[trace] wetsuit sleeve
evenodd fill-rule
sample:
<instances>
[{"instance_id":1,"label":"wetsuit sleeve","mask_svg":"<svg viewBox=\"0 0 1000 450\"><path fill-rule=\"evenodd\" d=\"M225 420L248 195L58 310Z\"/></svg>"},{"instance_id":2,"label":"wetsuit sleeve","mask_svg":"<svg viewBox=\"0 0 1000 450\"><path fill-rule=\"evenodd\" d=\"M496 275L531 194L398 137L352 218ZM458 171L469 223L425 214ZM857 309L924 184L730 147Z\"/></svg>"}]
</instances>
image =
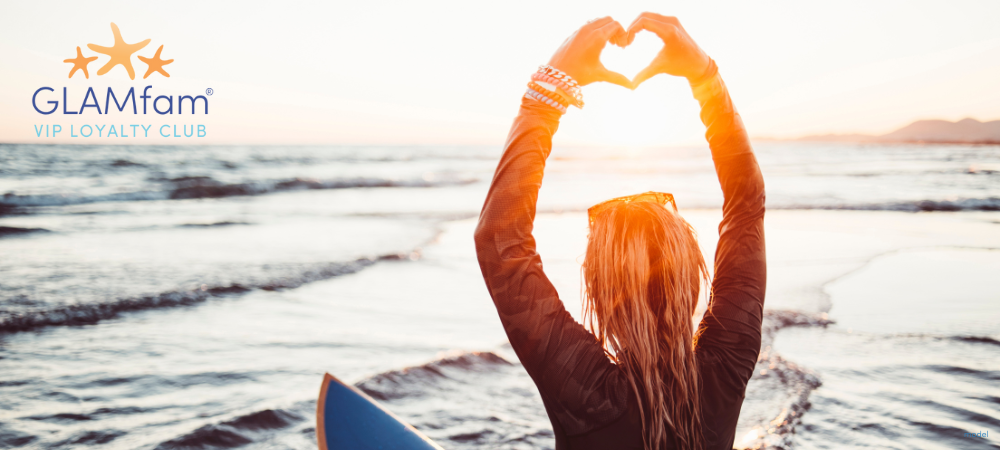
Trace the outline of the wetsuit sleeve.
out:
<instances>
[{"instance_id":1,"label":"wetsuit sleeve","mask_svg":"<svg viewBox=\"0 0 1000 450\"><path fill-rule=\"evenodd\" d=\"M544 272L532 233L538 193L542 181L545 162L550 152L552 137L558 126L559 113L549 106L524 98L520 111L513 124L487 196L475 233L475 244L482 273L512 347L538 388L553 423L557 437L582 433L615 420L624 412L625 386L607 377L615 377L616 369L595 338L567 312L554 287Z\"/></svg>"},{"instance_id":2,"label":"wetsuit sleeve","mask_svg":"<svg viewBox=\"0 0 1000 450\"><path fill-rule=\"evenodd\" d=\"M737 420L748 380L752 376L760 348L762 319L766 279L766 265L763 221L765 209L765 195L763 178L741 119L736 111L721 77L717 73L713 78L692 88L701 106L701 118L707 129L706 135L724 196L723 219L719 226L720 235L715 256L715 264L710 302L696 337L696 350L702 367L703 389L703 409L706 415L708 448L731 448Z\"/></svg>"}]
</instances>

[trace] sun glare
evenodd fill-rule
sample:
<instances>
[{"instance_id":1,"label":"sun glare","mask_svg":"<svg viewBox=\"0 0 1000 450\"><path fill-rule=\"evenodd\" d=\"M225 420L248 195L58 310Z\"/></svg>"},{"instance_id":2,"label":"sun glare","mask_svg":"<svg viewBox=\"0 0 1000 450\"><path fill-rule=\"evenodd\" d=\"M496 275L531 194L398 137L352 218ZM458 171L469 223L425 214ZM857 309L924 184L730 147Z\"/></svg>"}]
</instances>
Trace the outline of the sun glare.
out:
<instances>
[{"instance_id":1,"label":"sun glare","mask_svg":"<svg viewBox=\"0 0 1000 450\"><path fill-rule=\"evenodd\" d=\"M606 83L597 83L585 87L587 105L584 109L570 113L563 121L561 128L572 138L572 144L611 146L655 146L685 144L701 142L703 127L698 118L699 109L685 80L665 75L660 75L645 82L634 91ZM662 41L650 32L639 33L634 42L625 50L609 44L602 54L602 61L607 68L631 78L649 64L662 47Z\"/></svg>"},{"instance_id":2,"label":"sun glare","mask_svg":"<svg viewBox=\"0 0 1000 450\"><path fill-rule=\"evenodd\" d=\"M583 110L573 111L563 119L561 126L565 136L572 136L572 144L611 146L659 146L698 143L703 142L703 126L698 119L698 105L685 81L661 75L649 80L634 91L607 84L587 86L587 105Z\"/></svg>"}]
</instances>

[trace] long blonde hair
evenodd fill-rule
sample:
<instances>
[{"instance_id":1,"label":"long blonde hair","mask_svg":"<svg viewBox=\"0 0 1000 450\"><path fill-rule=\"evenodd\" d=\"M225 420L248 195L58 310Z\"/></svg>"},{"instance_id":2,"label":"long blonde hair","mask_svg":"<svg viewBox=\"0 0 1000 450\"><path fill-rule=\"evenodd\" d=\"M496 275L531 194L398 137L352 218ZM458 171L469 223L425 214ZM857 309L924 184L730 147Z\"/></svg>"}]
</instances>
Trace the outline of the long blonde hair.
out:
<instances>
[{"instance_id":1,"label":"long blonde hair","mask_svg":"<svg viewBox=\"0 0 1000 450\"><path fill-rule=\"evenodd\" d=\"M702 449L703 439L698 370L694 352L694 327L692 320L698 301L701 281L708 281L708 272L693 228L676 213L655 202L624 202L604 210L592 220L583 271L585 290L583 302L585 321L611 357L627 375L641 409L644 442L647 449L658 449L666 446L671 433L677 449Z\"/></svg>"}]
</instances>

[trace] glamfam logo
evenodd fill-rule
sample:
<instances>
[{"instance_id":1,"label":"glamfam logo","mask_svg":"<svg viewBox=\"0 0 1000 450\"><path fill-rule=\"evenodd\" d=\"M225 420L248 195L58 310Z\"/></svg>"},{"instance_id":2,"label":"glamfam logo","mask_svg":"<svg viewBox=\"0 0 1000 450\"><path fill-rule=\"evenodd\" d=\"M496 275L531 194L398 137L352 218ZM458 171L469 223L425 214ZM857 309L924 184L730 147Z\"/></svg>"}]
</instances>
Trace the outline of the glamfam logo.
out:
<instances>
[{"instance_id":1,"label":"glamfam logo","mask_svg":"<svg viewBox=\"0 0 1000 450\"><path fill-rule=\"evenodd\" d=\"M148 92L154 88L152 84L141 87L141 95L137 95L136 87L120 88L107 87L104 97L103 110L99 98L100 90L90 87L73 92L66 86L61 87L61 99L58 90L49 86L39 87L31 97L32 108L43 117L61 113L69 121L71 115L76 123L80 117L91 115L100 119L112 112L112 107L125 115L128 108L136 119L127 124L100 120L93 124L70 123L65 127L59 123L34 123L34 132L38 138L70 137L83 139L97 137L138 138L147 137L202 138L207 136L206 125L196 123L149 123L144 117L154 114L161 116L181 116L186 110L193 116L198 114L207 115L209 110L208 98L215 92L210 88L206 89L205 95L180 95L176 98L172 95L155 95ZM162 60L163 44L149 57L134 54L146 48L151 39L129 44L125 41L119 28L115 23L110 23L114 41L110 47L87 43L87 49L109 58L95 73L99 78L120 66L127 72L131 80L135 80L136 74L133 64L133 54L147 66L142 78L171 77L166 68L174 59ZM76 57L63 61L73 65L67 76L71 79L81 73L85 79L90 79L89 65L102 57L84 55L81 46L76 46Z\"/></svg>"}]
</instances>

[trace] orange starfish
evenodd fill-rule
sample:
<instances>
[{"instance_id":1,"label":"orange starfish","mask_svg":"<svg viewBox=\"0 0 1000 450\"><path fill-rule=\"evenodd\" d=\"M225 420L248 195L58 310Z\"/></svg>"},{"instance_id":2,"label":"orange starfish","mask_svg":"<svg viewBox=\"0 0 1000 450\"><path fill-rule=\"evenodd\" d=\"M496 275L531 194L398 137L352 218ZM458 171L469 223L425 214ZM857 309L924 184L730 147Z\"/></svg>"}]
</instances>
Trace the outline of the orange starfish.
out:
<instances>
[{"instance_id":1,"label":"orange starfish","mask_svg":"<svg viewBox=\"0 0 1000 450\"><path fill-rule=\"evenodd\" d=\"M167 60L163 60L160 58L160 54L164 46L162 44L156 52L153 58L147 58L142 56L138 56L139 59L148 65L148 69L142 79L146 78L155 71L160 73L166 77L171 77L162 67L173 62L173 59Z\"/></svg>"},{"instance_id":2,"label":"orange starfish","mask_svg":"<svg viewBox=\"0 0 1000 450\"><path fill-rule=\"evenodd\" d=\"M112 30L114 35L114 43L113 47L104 47L93 44L88 44L88 48L96 52L105 54L111 57L110 61L101 68L96 75L103 75L116 65L122 65L127 71L131 79L134 80L135 76L131 61L131 55L144 47L150 42L150 38L135 44L126 44L123 39L119 30L116 24L111 23Z\"/></svg>"},{"instance_id":3,"label":"orange starfish","mask_svg":"<svg viewBox=\"0 0 1000 450\"><path fill-rule=\"evenodd\" d=\"M89 63L99 58L97 57L89 57L85 58L82 54L81 49L78 45L76 48L77 56L75 59L67 59L63 61L66 63L73 63L74 65L69 74L68 78L72 78L72 77L76 71L82 69L84 73L86 78L89 79L89 73L87 67Z\"/></svg>"}]
</instances>

